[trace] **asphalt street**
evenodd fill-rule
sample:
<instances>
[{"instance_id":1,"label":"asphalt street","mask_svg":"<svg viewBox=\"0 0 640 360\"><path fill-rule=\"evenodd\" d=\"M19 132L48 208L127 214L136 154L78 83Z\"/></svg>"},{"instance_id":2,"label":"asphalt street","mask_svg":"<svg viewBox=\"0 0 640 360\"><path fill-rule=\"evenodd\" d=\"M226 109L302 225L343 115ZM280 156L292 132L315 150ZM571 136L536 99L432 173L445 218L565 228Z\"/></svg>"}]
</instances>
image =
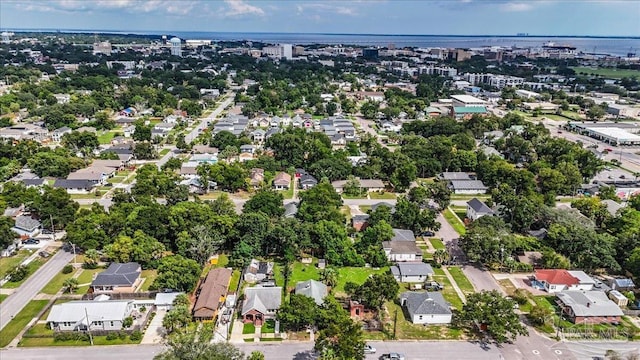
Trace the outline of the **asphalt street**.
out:
<instances>
[{"instance_id":1,"label":"asphalt street","mask_svg":"<svg viewBox=\"0 0 640 360\"><path fill-rule=\"evenodd\" d=\"M210 114L206 117L201 120L200 124L193 129L190 133L185 136L185 143L189 144L198 136L203 129L207 128L208 124L219 116L234 100L233 94L227 94L227 98Z\"/></svg>"},{"instance_id":2,"label":"asphalt street","mask_svg":"<svg viewBox=\"0 0 640 360\"><path fill-rule=\"evenodd\" d=\"M73 254L63 251L59 251L34 273L19 287L8 297L3 301L0 307L0 329L4 328L9 321L24 308L25 305L36 296L45 285L56 275L61 271L63 267L71 261ZM0 359L2 358L0 353Z\"/></svg>"}]
</instances>

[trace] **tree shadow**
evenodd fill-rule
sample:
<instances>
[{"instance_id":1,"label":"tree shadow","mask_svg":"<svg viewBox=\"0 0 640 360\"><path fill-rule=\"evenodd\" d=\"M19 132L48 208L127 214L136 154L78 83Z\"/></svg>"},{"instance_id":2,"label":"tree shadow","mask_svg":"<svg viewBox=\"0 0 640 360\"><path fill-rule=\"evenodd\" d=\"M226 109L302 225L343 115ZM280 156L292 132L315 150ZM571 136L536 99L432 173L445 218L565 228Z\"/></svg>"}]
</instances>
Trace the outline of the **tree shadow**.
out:
<instances>
[{"instance_id":1,"label":"tree shadow","mask_svg":"<svg viewBox=\"0 0 640 360\"><path fill-rule=\"evenodd\" d=\"M317 358L317 354L312 350L307 350L309 351L304 351L296 353L293 358L293 360L316 360Z\"/></svg>"}]
</instances>

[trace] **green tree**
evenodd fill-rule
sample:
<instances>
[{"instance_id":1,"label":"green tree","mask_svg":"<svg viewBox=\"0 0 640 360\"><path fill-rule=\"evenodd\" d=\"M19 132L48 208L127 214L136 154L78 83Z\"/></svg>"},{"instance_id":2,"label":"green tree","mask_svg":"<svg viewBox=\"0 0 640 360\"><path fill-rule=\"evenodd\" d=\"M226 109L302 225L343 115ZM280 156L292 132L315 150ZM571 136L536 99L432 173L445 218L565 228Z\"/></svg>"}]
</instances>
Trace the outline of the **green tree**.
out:
<instances>
[{"instance_id":1,"label":"green tree","mask_svg":"<svg viewBox=\"0 0 640 360\"><path fill-rule=\"evenodd\" d=\"M73 152L77 152L87 148L91 151L99 147L100 144L96 135L93 133L85 131L82 132L74 131L64 135L61 141L62 145L68 149Z\"/></svg>"},{"instance_id":2,"label":"green tree","mask_svg":"<svg viewBox=\"0 0 640 360\"><path fill-rule=\"evenodd\" d=\"M536 325L544 325L549 323L549 321L553 319L553 311L547 307L539 305L534 305L531 309L528 315L529 319Z\"/></svg>"},{"instance_id":3,"label":"green tree","mask_svg":"<svg viewBox=\"0 0 640 360\"><path fill-rule=\"evenodd\" d=\"M435 181L435 182L428 184L427 187L431 197L438 205L440 210L442 210L449 206L451 195L451 190L447 186L446 182L442 181Z\"/></svg>"},{"instance_id":4,"label":"green tree","mask_svg":"<svg viewBox=\"0 0 640 360\"><path fill-rule=\"evenodd\" d=\"M334 355L336 359L341 359L360 360L364 359L364 344L361 325L351 320L346 312L342 307L335 299L328 297L322 307L318 319L318 327L319 331L315 341L314 349L323 354L330 353Z\"/></svg>"},{"instance_id":5,"label":"green tree","mask_svg":"<svg viewBox=\"0 0 640 360\"><path fill-rule=\"evenodd\" d=\"M338 210L342 204L342 200L340 196L328 182L320 182L319 184L308 190L300 194L301 202L297 217L303 221L313 223L324 220L334 221L341 224L345 222L344 215Z\"/></svg>"},{"instance_id":6,"label":"green tree","mask_svg":"<svg viewBox=\"0 0 640 360\"><path fill-rule=\"evenodd\" d=\"M265 360L265 357L263 353L259 351L253 351L249 356L247 359L248 360Z\"/></svg>"},{"instance_id":7,"label":"green tree","mask_svg":"<svg viewBox=\"0 0 640 360\"><path fill-rule=\"evenodd\" d=\"M41 219L44 227L50 229L54 228L58 230L63 229L70 223L74 221L75 215L79 207L78 203L72 200L69 194L63 188L57 188L45 187L41 196L36 196L30 207L33 212Z\"/></svg>"},{"instance_id":8,"label":"green tree","mask_svg":"<svg viewBox=\"0 0 640 360\"><path fill-rule=\"evenodd\" d=\"M291 294L289 298L289 303L283 304L277 313L277 318L285 330L296 331L301 331L308 327L315 325L319 310L317 305L314 301L314 299L305 295Z\"/></svg>"},{"instance_id":9,"label":"green tree","mask_svg":"<svg viewBox=\"0 0 640 360\"><path fill-rule=\"evenodd\" d=\"M12 229L14 224L14 220L7 216L0 216L0 249L4 249L13 243L17 237L17 235Z\"/></svg>"},{"instance_id":10,"label":"green tree","mask_svg":"<svg viewBox=\"0 0 640 360\"><path fill-rule=\"evenodd\" d=\"M143 160L148 160L155 159L159 156L155 150L154 145L149 142L140 142L136 143L134 148L133 153L136 159Z\"/></svg>"},{"instance_id":11,"label":"green tree","mask_svg":"<svg viewBox=\"0 0 640 360\"><path fill-rule=\"evenodd\" d=\"M198 334L194 332L178 332L168 337L165 344L167 349L163 352L155 356L153 360L244 360L244 354L232 344L225 342L203 342L197 340Z\"/></svg>"},{"instance_id":12,"label":"green tree","mask_svg":"<svg viewBox=\"0 0 640 360\"><path fill-rule=\"evenodd\" d=\"M175 305L166 313L162 323L163 327L170 333L184 328L188 326L192 321L192 317L190 312L188 306L184 305Z\"/></svg>"},{"instance_id":13,"label":"green tree","mask_svg":"<svg viewBox=\"0 0 640 360\"><path fill-rule=\"evenodd\" d=\"M515 340L518 335L528 336L528 329L520 322L519 317L514 311L514 301L506 298L502 294L495 290L470 294L467 298L467 302L463 307L458 319L461 324L470 328L486 326L486 332L490 336L499 344L509 341Z\"/></svg>"},{"instance_id":14,"label":"green tree","mask_svg":"<svg viewBox=\"0 0 640 360\"><path fill-rule=\"evenodd\" d=\"M78 288L79 284L78 279L74 278L68 278L64 280L63 285L64 292L73 293Z\"/></svg>"},{"instance_id":15,"label":"green tree","mask_svg":"<svg viewBox=\"0 0 640 360\"><path fill-rule=\"evenodd\" d=\"M331 288L333 288L337 286L338 280L338 275L337 271L333 268L329 267L326 268L319 271L319 275L320 281L324 283L326 285Z\"/></svg>"},{"instance_id":16,"label":"green tree","mask_svg":"<svg viewBox=\"0 0 640 360\"><path fill-rule=\"evenodd\" d=\"M399 290L399 286L397 282L390 273L386 273L382 274L375 274L371 276L359 287L355 290L354 297L362 302L366 306L371 309L380 309L385 301L395 299Z\"/></svg>"},{"instance_id":17,"label":"green tree","mask_svg":"<svg viewBox=\"0 0 640 360\"><path fill-rule=\"evenodd\" d=\"M243 212L261 212L270 217L278 217L284 215L283 197L282 193L268 189L261 189L246 202L243 207Z\"/></svg>"},{"instance_id":18,"label":"green tree","mask_svg":"<svg viewBox=\"0 0 640 360\"><path fill-rule=\"evenodd\" d=\"M180 255L174 255L161 258L158 270L158 276L152 285L152 289L171 289L176 291L191 292L196 284L201 272L201 267L196 261L184 258Z\"/></svg>"}]
</instances>

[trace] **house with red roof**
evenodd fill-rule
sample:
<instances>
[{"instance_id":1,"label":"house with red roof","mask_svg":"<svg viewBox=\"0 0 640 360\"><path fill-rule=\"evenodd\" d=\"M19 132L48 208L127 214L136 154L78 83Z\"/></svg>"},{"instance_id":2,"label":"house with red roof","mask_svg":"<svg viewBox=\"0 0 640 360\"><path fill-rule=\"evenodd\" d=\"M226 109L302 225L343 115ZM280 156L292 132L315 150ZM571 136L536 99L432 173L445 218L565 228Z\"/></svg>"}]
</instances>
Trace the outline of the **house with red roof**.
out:
<instances>
[{"instance_id":1,"label":"house with red roof","mask_svg":"<svg viewBox=\"0 0 640 360\"><path fill-rule=\"evenodd\" d=\"M592 290L595 285L595 282L592 278L582 271L572 271L561 269L544 269L540 270L536 270L534 276L534 281L547 291L549 293L555 293L567 290L581 290L588 291Z\"/></svg>"}]
</instances>

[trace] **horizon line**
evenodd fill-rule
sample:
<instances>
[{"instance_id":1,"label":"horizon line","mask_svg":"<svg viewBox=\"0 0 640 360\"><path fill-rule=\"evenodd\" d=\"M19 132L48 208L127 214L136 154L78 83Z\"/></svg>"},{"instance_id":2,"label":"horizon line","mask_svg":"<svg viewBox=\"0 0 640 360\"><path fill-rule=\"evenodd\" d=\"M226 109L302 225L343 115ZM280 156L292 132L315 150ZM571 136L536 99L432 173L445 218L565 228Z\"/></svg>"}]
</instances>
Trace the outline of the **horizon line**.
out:
<instances>
[{"instance_id":1,"label":"horizon line","mask_svg":"<svg viewBox=\"0 0 640 360\"><path fill-rule=\"evenodd\" d=\"M433 37L437 36L444 37L505 37L524 38L528 37L533 38L542 37L565 38L590 38L629 39L640 40L640 36L628 35L560 35L538 34L523 33L523 35L515 34L478 34L474 35L464 34L390 34L368 33L347 33L313 32L296 32L264 31L216 31L194 30L174 30L170 31L154 30L126 30L104 29L79 29L47 28L17 28L11 29L5 28L0 30L4 31L25 32L45 32L88 33L142 35L155 35L160 36L174 33L210 33L233 34L283 34L290 35L294 34L307 35L369 36L394 37L400 36L417 37Z\"/></svg>"}]
</instances>

